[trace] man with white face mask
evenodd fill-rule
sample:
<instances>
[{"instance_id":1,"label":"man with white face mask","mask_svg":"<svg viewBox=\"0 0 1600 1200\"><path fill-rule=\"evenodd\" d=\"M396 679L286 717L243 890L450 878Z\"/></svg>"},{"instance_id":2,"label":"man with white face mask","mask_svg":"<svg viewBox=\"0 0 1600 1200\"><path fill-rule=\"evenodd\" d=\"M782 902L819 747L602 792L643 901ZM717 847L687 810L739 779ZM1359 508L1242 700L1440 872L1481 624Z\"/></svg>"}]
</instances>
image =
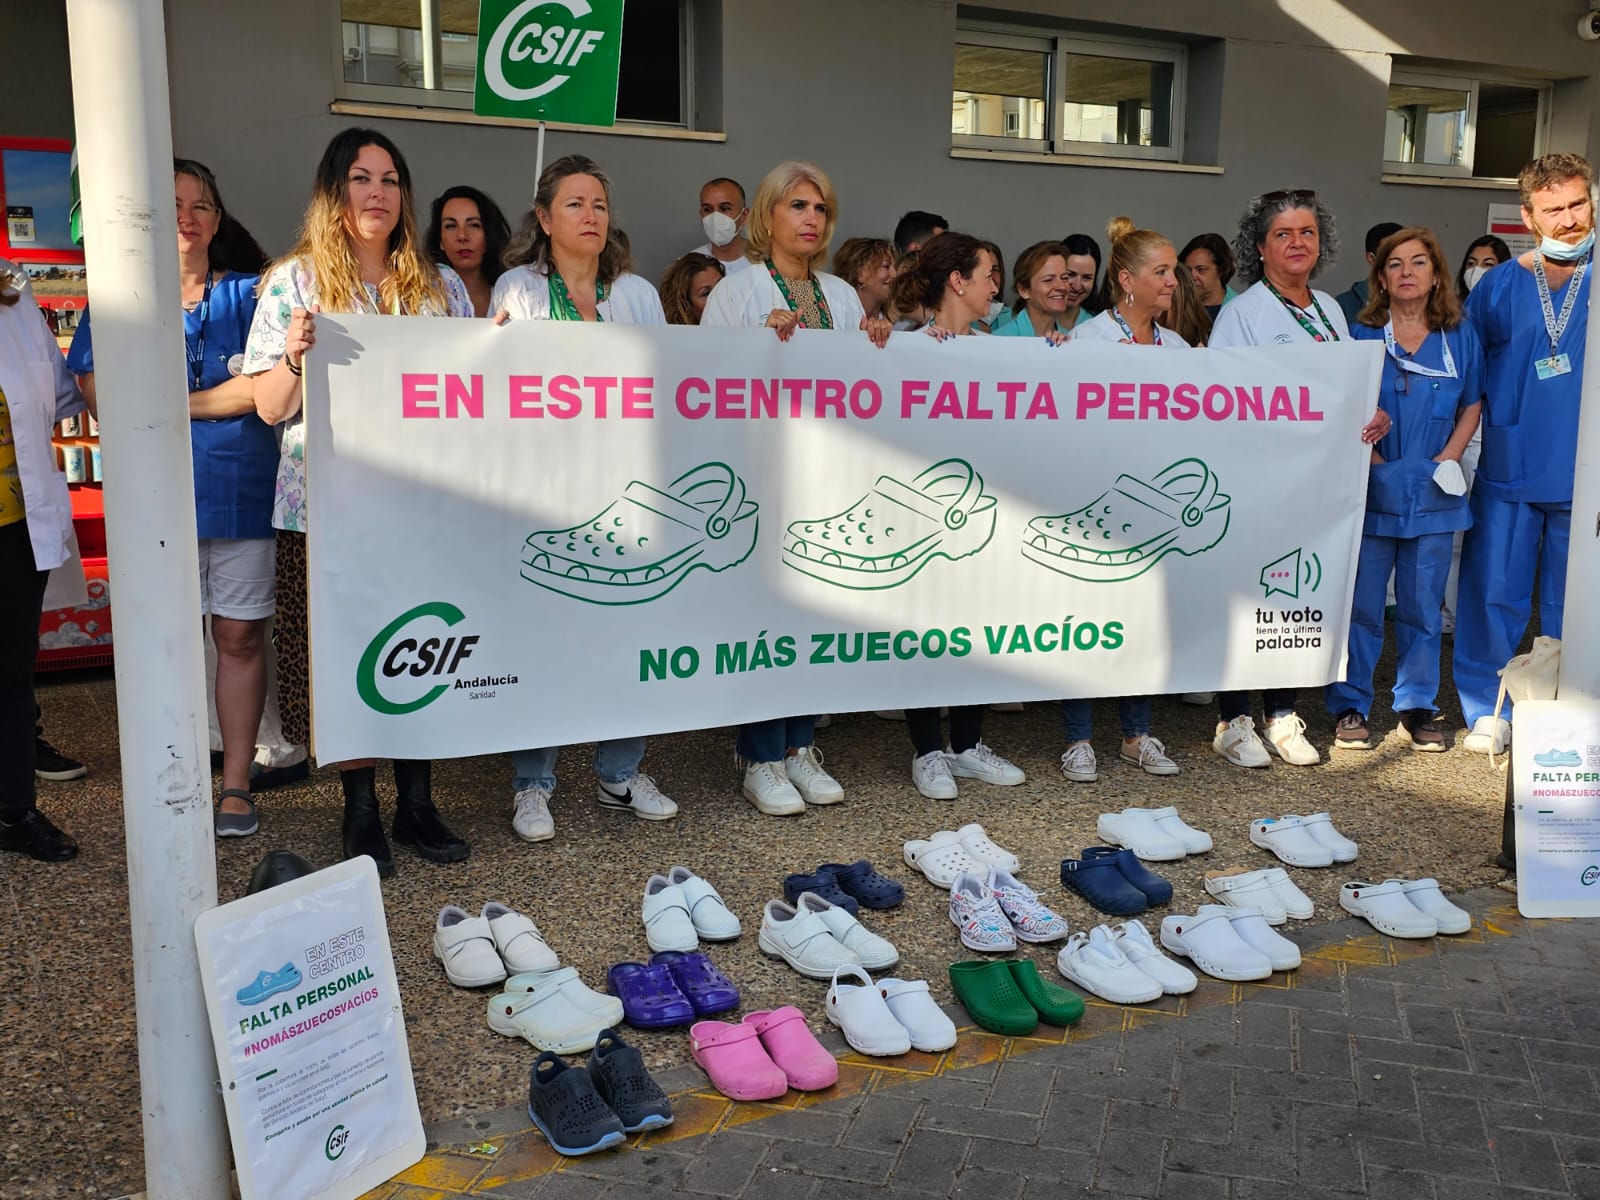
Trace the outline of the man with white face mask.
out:
<instances>
[{"instance_id":1,"label":"man with white face mask","mask_svg":"<svg viewBox=\"0 0 1600 1200\"><path fill-rule=\"evenodd\" d=\"M727 274L732 275L749 268L752 264L745 254L747 244L742 227L749 213L742 187L732 178L720 177L705 183L700 192L700 211L702 227L708 240L693 251L713 258L722 263Z\"/></svg>"},{"instance_id":2,"label":"man with white face mask","mask_svg":"<svg viewBox=\"0 0 1600 1200\"><path fill-rule=\"evenodd\" d=\"M1499 671L1517 650L1528 625L1535 578L1539 581L1541 633L1561 637L1579 411L1594 238L1594 169L1586 159L1572 154L1549 154L1532 161L1519 175L1522 218L1541 244L1487 275L1470 293L1465 310L1483 345L1486 363L1481 456L1471 499L1473 522L1463 547L1454 659L1455 680L1469 730L1464 748L1483 753L1505 749L1510 731L1507 722L1494 716Z\"/></svg>"}]
</instances>

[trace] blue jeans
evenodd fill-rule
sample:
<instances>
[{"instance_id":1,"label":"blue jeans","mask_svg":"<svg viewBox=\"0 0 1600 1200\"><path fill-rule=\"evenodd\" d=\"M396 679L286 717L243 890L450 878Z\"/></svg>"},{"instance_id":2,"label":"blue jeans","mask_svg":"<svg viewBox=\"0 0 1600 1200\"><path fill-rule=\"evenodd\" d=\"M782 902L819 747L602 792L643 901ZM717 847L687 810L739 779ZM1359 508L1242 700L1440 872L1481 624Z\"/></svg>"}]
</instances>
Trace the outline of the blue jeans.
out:
<instances>
[{"instance_id":1,"label":"blue jeans","mask_svg":"<svg viewBox=\"0 0 1600 1200\"><path fill-rule=\"evenodd\" d=\"M614 786L624 784L636 774L646 751L647 739L642 737L601 740L596 747L594 762L595 773L601 781ZM530 787L543 787L553 792L555 787L554 770L560 746L517 751L512 754L514 773L512 784L514 792Z\"/></svg>"},{"instance_id":2,"label":"blue jeans","mask_svg":"<svg viewBox=\"0 0 1600 1200\"><path fill-rule=\"evenodd\" d=\"M1153 707L1153 696L1119 697L1118 706L1121 730L1124 740L1149 734ZM1089 699L1062 700L1062 725L1069 743L1089 740L1092 736L1092 712L1093 700Z\"/></svg>"},{"instance_id":3,"label":"blue jeans","mask_svg":"<svg viewBox=\"0 0 1600 1200\"><path fill-rule=\"evenodd\" d=\"M808 715L748 723L740 726L736 742L736 753L746 763L782 762L790 748L806 748L814 743L816 716Z\"/></svg>"}]
</instances>

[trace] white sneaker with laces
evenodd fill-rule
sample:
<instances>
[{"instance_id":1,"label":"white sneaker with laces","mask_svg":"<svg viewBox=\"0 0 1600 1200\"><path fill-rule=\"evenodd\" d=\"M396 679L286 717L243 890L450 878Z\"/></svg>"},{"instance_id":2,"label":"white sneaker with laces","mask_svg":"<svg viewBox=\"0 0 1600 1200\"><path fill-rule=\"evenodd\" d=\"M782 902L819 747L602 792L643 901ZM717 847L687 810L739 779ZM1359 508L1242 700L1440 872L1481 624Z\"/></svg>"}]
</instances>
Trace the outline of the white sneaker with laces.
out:
<instances>
[{"instance_id":1,"label":"white sneaker with laces","mask_svg":"<svg viewBox=\"0 0 1600 1200\"><path fill-rule=\"evenodd\" d=\"M744 796L762 813L777 816L798 814L805 811L805 802L800 793L786 776L783 765L777 762L751 763L745 770L742 788Z\"/></svg>"},{"instance_id":2,"label":"white sneaker with laces","mask_svg":"<svg viewBox=\"0 0 1600 1200\"><path fill-rule=\"evenodd\" d=\"M824 770L822 753L815 745L799 748L798 753L785 757L784 768L789 782L807 804L822 806L840 803L844 798L844 791L841 785Z\"/></svg>"},{"instance_id":3,"label":"white sneaker with laces","mask_svg":"<svg viewBox=\"0 0 1600 1200\"><path fill-rule=\"evenodd\" d=\"M1265 728L1265 740L1268 751L1293 765L1310 766L1321 763L1320 753L1303 734L1306 728L1304 721L1292 712L1279 717L1268 719Z\"/></svg>"},{"instance_id":4,"label":"white sneaker with laces","mask_svg":"<svg viewBox=\"0 0 1600 1200\"><path fill-rule=\"evenodd\" d=\"M1011 923L1015 937L1019 940L1036 944L1062 940L1069 936L1070 930L1067 921L1040 902L1036 893L1007 872L996 868L991 868L985 882L1006 918Z\"/></svg>"},{"instance_id":5,"label":"white sneaker with laces","mask_svg":"<svg viewBox=\"0 0 1600 1200\"><path fill-rule=\"evenodd\" d=\"M972 778L997 786L1014 786L1024 783L1026 779L1025 773L1013 763L996 753L981 741L968 750L948 755L949 771L958 778Z\"/></svg>"},{"instance_id":6,"label":"white sneaker with laces","mask_svg":"<svg viewBox=\"0 0 1600 1200\"><path fill-rule=\"evenodd\" d=\"M1147 773L1158 776L1171 776L1179 773L1179 767L1166 755L1164 744L1158 739L1147 734L1141 736L1133 748L1124 741L1120 754L1122 760L1132 765L1136 765Z\"/></svg>"},{"instance_id":7,"label":"white sneaker with laces","mask_svg":"<svg viewBox=\"0 0 1600 1200\"><path fill-rule=\"evenodd\" d=\"M953 882L948 910L949 917L958 930L961 943L968 948L980 952L1003 952L1016 950L1015 934L1011 924L1000 907L995 896L982 877L963 873Z\"/></svg>"},{"instance_id":8,"label":"white sneaker with laces","mask_svg":"<svg viewBox=\"0 0 1600 1200\"><path fill-rule=\"evenodd\" d=\"M1225 723L1219 723L1213 741L1213 749L1232 765L1249 768L1262 768L1270 766L1270 758L1256 732L1253 718L1248 715L1241 715Z\"/></svg>"},{"instance_id":9,"label":"white sneaker with laces","mask_svg":"<svg viewBox=\"0 0 1600 1200\"><path fill-rule=\"evenodd\" d=\"M518 790L514 797L513 831L524 841L535 842L552 839L555 833L553 819L549 809L550 790L539 785Z\"/></svg>"},{"instance_id":10,"label":"white sneaker with laces","mask_svg":"<svg viewBox=\"0 0 1600 1200\"><path fill-rule=\"evenodd\" d=\"M1061 772L1068 781L1090 783L1098 781L1097 760L1092 745L1087 742L1080 742L1069 747L1061 758Z\"/></svg>"},{"instance_id":11,"label":"white sneaker with laces","mask_svg":"<svg viewBox=\"0 0 1600 1200\"><path fill-rule=\"evenodd\" d=\"M619 811L631 811L639 818L647 820L668 820L678 813L678 805L660 791L650 775L639 772L623 782L609 784L603 780L598 781L598 800L602 807Z\"/></svg>"},{"instance_id":12,"label":"white sneaker with laces","mask_svg":"<svg viewBox=\"0 0 1600 1200\"><path fill-rule=\"evenodd\" d=\"M929 799L952 800L958 796L958 789L950 769L949 763L943 751L936 750L913 758L911 766L912 781L921 795Z\"/></svg>"},{"instance_id":13,"label":"white sneaker with laces","mask_svg":"<svg viewBox=\"0 0 1600 1200\"><path fill-rule=\"evenodd\" d=\"M1469 752L1484 754L1503 754L1509 746L1511 730L1510 723L1503 719L1488 715L1477 719L1463 741L1462 748Z\"/></svg>"}]
</instances>

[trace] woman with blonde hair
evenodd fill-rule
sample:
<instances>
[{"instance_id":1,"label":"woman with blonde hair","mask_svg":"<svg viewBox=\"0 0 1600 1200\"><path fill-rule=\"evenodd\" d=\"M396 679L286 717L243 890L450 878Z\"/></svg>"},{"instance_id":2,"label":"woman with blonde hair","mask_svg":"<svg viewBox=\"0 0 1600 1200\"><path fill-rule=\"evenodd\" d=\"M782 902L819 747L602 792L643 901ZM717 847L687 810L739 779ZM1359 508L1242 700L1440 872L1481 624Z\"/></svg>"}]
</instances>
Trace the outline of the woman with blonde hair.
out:
<instances>
[{"instance_id":1,"label":"woman with blonde hair","mask_svg":"<svg viewBox=\"0 0 1600 1200\"><path fill-rule=\"evenodd\" d=\"M797 329L865 332L875 345L885 346L892 327L888 320L867 316L855 289L848 281L817 269L828 260L828 249L838 221L838 203L831 180L815 164L790 160L766 174L755 194L747 224L747 256L758 268L729 274L709 295L701 325L771 328L780 341L788 341ZM823 757L814 745L816 716L805 715L746 723L740 729L735 749L745 766L743 793L759 811L773 816L802 813L807 805L838 804L845 794L838 782L822 769Z\"/></svg>"},{"instance_id":2,"label":"woman with blonde hair","mask_svg":"<svg viewBox=\"0 0 1600 1200\"><path fill-rule=\"evenodd\" d=\"M1478 426L1484 389L1483 350L1473 325L1464 321L1442 250L1431 230L1404 228L1379 243L1369 274L1369 299L1350 331L1353 340L1381 340L1386 348L1378 404L1393 420L1389 433L1372 447L1367 506L1355 578L1346 678L1325 688L1326 707L1335 718L1335 749L1371 749L1368 720L1374 698L1373 675L1384 644L1387 581L1394 576L1397 665L1393 696L1400 740L1420 752L1443 752L1449 744L1435 721L1442 646L1442 607L1454 536L1472 524L1460 460Z\"/></svg>"},{"instance_id":3,"label":"woman with blonde hair","mask_svg":"<svg viewBox=\"0 0 1600 1200\"><path fill-rule=\"evenodd\" d=\"M726 275L726 267L712 256L690 251L668 267L661 280L659 294L667 323L678 325L699 325L709 294Z\"/></svg>"},{"instance_id":4,"label":"woman with blonde hair","mask_svg":"<svg viewBox=\"0 0 1600 1200\"><path fill-rule=\"evenodd\" d=\"M465 285L451 268L434 264L414 222L411 174L397 146L378 131L352 127L335 136L324 151L295 245L264 277L244 356L243 374L255 378L255 409L267 423L284 425L271 524L278 531L276 587L281 709L286 736L303 745L309 738L309 700L305 537L308 526L301 382L306 354L314 348L317 311L471 317L475 311ZM431 762L396 759L393 767L398 797L392 835L431 862L456 862L467 858L470 847L445 824L431 797ZM382 878L394 874L394 862L378 810L373 760L340 763L345 805L342 838L344 857L371 855Z\"/></svg>"}]
</instances>

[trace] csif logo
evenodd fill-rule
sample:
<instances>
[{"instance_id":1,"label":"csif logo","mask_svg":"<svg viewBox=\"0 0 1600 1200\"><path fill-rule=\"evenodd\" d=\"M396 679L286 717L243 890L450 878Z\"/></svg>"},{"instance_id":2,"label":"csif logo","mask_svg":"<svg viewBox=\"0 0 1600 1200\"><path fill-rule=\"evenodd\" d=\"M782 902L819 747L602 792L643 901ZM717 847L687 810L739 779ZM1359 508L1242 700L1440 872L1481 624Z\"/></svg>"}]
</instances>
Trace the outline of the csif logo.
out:
<instances>
[{"instance_id":1,"label":"csif logo","mask_svg":"<svg viewBox=\"0 0 1600 1200\"><path fill-rule=\"evenodd\" d=\"M473 111L479 114L597 125L614 125L622 30L623 0L480 0L479 31L493 31L481 40Z\"/></svg>"},{"instance_id":2,"label":"csif logo","mask_svg":"<svg viewBox=\"0 0 1600 1200\"><path fill-rule=\"evenodd\" d=\"M433 632L441 622L447 631L465 621L465 614L454 605L443 601L420 604L399 616L374 637L361 656L357 669L357 690L365 705L387 715L407 715L429 705L451 688L449 683L442 682L429 686L419 694L406 696L417 689L414 682L455 674L480 641L479 635Z\"/></svg>"},{"instance_id":3,"label":"csif logo","mask_svg":"<svg viewBox=\"0 0 1600 1200\"><path fill-rule=\"evenodd\" d=\"M335 1161L341 1157L347 1147L350 1135L350 1131L342 1124L338 1124L330 1132L325 1142L324 1151L325 1157L330 1161Z\"/></svg>"},{"instance_id":4,"label":"csif logo","mask_svg":"<svg viewBox=\"0 0 1600 1200\"><path fill-rule=\"evenodd\" d=\"M1600 880L1600 865L1590 865L1581 873L1580 880L1581 884L1586 887L1591 886L1598 880Z\"/></svg>"}]
</instances>

